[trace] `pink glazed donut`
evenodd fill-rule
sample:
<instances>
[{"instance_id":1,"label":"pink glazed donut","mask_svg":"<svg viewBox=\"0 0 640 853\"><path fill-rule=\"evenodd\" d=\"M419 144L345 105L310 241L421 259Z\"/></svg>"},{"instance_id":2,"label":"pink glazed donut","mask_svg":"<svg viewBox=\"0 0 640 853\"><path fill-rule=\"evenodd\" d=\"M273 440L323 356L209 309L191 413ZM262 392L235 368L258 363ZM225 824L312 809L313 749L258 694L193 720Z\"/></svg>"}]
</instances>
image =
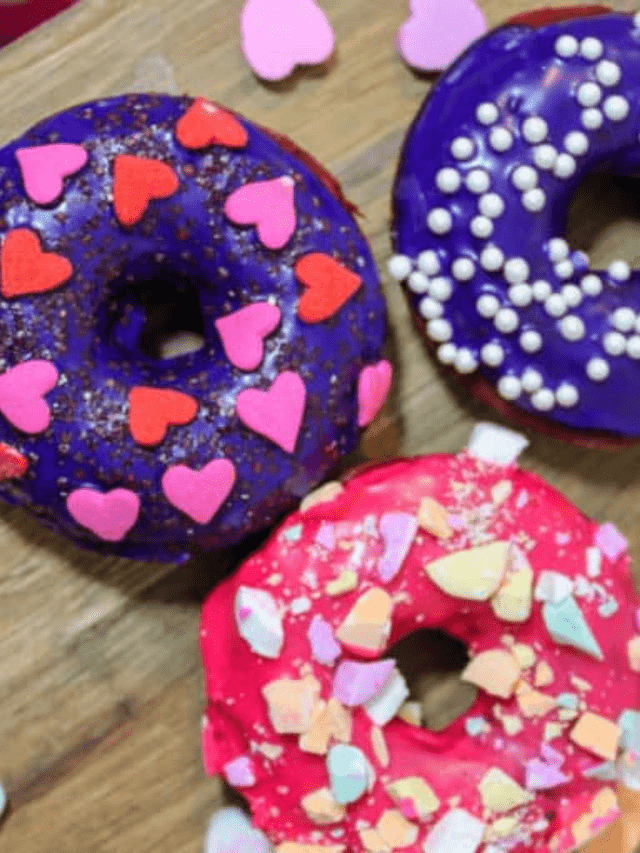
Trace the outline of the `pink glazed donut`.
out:
<instances>
[{"instance_id":1,"label":"pink glazed donut","mask_svg":"<svg viewBox=\"0 0 640 853\"><path fill-rule=\"evenodd\" d=\"M467 450L458 455L435 455L375 465L319 488L205 604L200 628L208 704L203 726L204 764L209 775L219 773L248 799L254 822L283 853L389 853L396 850L430 853L569 853L618 817L615 781L640 782L640 640L637 613L638 600L630 577L627 543L614 526L589 520L543 480L518 468L514 460L527 441L508 430L480 424ZM409 688L387 650L418 629L441 629L466 644L471 659L460 677L478 688L477 700L467 712L438 734L410 723Z\"/></svg>"}]
</instances>

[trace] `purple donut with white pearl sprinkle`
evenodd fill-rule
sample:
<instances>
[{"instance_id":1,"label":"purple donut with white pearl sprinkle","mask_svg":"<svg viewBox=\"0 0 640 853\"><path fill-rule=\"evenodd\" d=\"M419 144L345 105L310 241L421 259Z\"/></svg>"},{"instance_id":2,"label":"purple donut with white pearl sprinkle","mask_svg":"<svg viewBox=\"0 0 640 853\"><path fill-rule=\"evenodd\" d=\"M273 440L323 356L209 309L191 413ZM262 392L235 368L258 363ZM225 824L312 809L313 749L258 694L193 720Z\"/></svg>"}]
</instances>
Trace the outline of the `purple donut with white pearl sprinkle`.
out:
<instances>
[{"instance_id":1,"label":"purple donut with white pearl sprinkle","mask_svg":"<svg viewBox=\"0 0 640 853\"><path fill-rule=\"evenodd\" d=\"M620 175L637 175L640 158L640 16L612 13L561 21L537 28L521 23L502 27L472 45L437 82L408 132L394 186L393 256L388 267L392 276L403 284L415 317L440 362L455 371L473 392L523 423L574 440L585 438L613 446L640 438L640 271L619 260L604 270L591 269L586 253L571 250L564 237L568 211L574 192L589 174L601 169Z\"/></svg>"}]
</instances>

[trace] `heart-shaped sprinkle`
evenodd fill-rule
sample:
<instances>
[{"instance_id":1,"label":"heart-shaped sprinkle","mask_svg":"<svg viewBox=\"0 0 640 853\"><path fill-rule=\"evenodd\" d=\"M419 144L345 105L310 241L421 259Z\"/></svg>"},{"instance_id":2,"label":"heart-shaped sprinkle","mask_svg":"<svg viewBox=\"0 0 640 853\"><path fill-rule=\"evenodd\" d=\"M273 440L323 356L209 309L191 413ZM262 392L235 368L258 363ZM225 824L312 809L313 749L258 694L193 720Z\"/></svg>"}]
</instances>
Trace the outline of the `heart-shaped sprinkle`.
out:
<instances>
[{"instance_id":1,"label":"heart-shaped sprinkle","mask_svg":"<svg viewBox=\"0 0 640 853\"><path fill-rule=\"evenodd\" d=\"M178 176L172 167L165 163L157 160L128 155L120 155L116 157L114 168L114 185L113 190L115 214L121 225L130 226L141 220L151 200L168 198L177 191L179 184Z\"/></svg>"},{"instance_id":2,"label":"heart-shaped sprinkle","mask_svg":"<svg viewBox=\"0 0 640 853\"><path fill-rule=\"evenodd\" d=\"M27 434L37 434L46 430L49 426L51 419L50 407L43 397L55 387L58 381L58 371L52 363L44 360L32 360L17 365L0 376L0 412L16 428Z\"/></svg>"},{"instance_id":3,"label":"heart-shaped sprinkle","mask_svg":"<svg viewBox=\"0 0 640 853\"><path fill-rule=\"evenodd\" d=\"M14 448L4 443L0 443L0 481L14 478L18 478L24 475L28 468L28 462L27 458Z\"/></svg>"},{"instance_id":4,"label":"heart-shaped sprinkle","mask_svg":"<svg viewBox=\"0 0 640 853\"><path fill-rule=\"evenodd\" d=\"M140 500L137 494L127 489L117 488L105 493L89 488L79 488L70 493L66 501L67 509L76 522L93 533L99 538L108 542L120 542L135 524L140 510Z\"/></svg>"},{"instance_id":5,"label":"heart-shaped sprinkle","mask_svg":"<svg viewBox=\"0 0 640 853\"><path fill-rule=\"evenodd\" d=\"M264 339L274 331L280 322L281 313L278 307L267 302L261 302L252 304L223 317L218 318L215 322L215 326L220 336L226 356L233 365L239 369L247 371L255 370L261 364L264 354Z\"/></svg>"},{"instance_id":6,"label":"heart-shaped sprinkle","mask_svg":"<svg viewBox=\"0 0 640 853\"><path fill-rule=\"evenodd\" d=\"M277 179L250 183L233 192L227 199L224 206L224 212L231 221L240 225L256 225L259 240L265 247L275 250L283 248L296 230L296 214L294 196L295 180L288 175Z\"/></svg>"},{"instance_id":7,"label":"heart-shaped sprinkle","mask_svg":"<svg viewBox=\"0 0 640 853\"><path fill-rule=\"evenodd\" d=\"M236 469L232 462L226 459L214 459L198 471L183 465L178 465L168 468L162 477L162 487L165 495L170 504L184 513L199 524L206 524L211 521L231 492L236 479Z\"/></svg>"},{"instance_id":8,"label":"heart-shaped sprinkle","mask_svg":"<svg viewBox=\"0 0 640 853\"><path fill-rule=\"evenodd\" d=\"M484 15L473 0L410 0L411 15L401 26L397 33L396 42L398 51L407 64L416 69L424 71L439 71L445 69L468 46L487 31L487 24Z\"/></svg>"},{"instance_id":9,"label":"heart-shaped sprinkle","mask_svg":"<svg viewBox=\"0 0 640 853\"><path fill-rule=\"evenodd\" d=\"M299 300L298 315L304 322L311 323L322 322L336 314L361 286L362 278L326 254L320 253L312 253L297 260L294 271L296 276L306 289Z\"/></svg>"},{"instance_id":10,"label":"heart-shaped sprinkle","mask_svg":"<svg viewBox=\"0 0 640 853\"><path fill-rule=\"evenodd\" d=\"M387 360L382 360L375 364L365 367L360 374L358 384L358 425L363 428L372 422L381 409L388 396L391 387L393 376L393 367Z\"/></svg>"},{"instance_id":11,"label":"heart-shaped sprinkle","mask_svg":"<svg viewBox=\"0 0 640 853\"><path fill-rule=\"evenodd\" d=\"M232 148L242 148L248 143L248 133L242 124L232 114L203 98L198 98L193 103L178 121L176 127L176 138L181 145L188 149L200 149L213 145L219 145Z\"/></svg>"},{"instance_id":12,"label":"heart-shaped sprinkle","mask_svg":"<svg viewBox=\"0 0 640 853\"><path fill-rule=\"evenodd\" d=\"M296 372L286 371L278 375L268 392L255 389L248 389L241 391L236 400L236 411L239 418L245 425L258 434L267 438L287 452L293 454L302 424L306 400L306 389L302 379Z\"/></svg>"},{"instance_id":13,"label":"heart-shaped sprinkle","mask_svg":"<svg viewBox=\"0 0 640 853\"><path fill-rule=\"evenodd\" d=\"M160 444L166 435L169 426L187 424L195 418L198 410L198 403L190 395L174 390L139 386L132 389L129 394L129 427L135 441L144 446L154 446Z\"/></svg>"},{"instance_id":14,"label":"heart-shaped sprinkle","mask_svg":"<svg viewBox=\"0 0 640 853\"><path fill-rule=\"evenodd\" d=\"M16 155L21 171L26 195L38 205L47 205L57 200L63 192L65 178L75 174L84 167L88 159L87 151L83 146L69 143L58 143L18 149Z\"/></svg>"},{"instance_id":15,"label":"heart-shaped sprinkle","mask_svg":"<svg viewBox=\"0 0 640 853\"><path fill-rule=\"evenodd\" d=\"M5 237L0 258L1 292L4 297L10 298L52 290L65 283L73 273L73 268L69 260L55 253L46 253L42 251L39 236L34 232L25 228L11 230Z\"/></svg>"},{"instance_id":16,"label":"heart-shaped sprinkle","mask_svg":"<svg viewBox=\"0 0 640 853\"><path fill-rule=\"evenodd\" d=\"M258 77L267 80L280 80L286 78L299 65L317 65L329 59L334 49L334 34L326 15L314 0L246 0L241 16L242 48L249 65Z\"/></svg>"}]
</instances>

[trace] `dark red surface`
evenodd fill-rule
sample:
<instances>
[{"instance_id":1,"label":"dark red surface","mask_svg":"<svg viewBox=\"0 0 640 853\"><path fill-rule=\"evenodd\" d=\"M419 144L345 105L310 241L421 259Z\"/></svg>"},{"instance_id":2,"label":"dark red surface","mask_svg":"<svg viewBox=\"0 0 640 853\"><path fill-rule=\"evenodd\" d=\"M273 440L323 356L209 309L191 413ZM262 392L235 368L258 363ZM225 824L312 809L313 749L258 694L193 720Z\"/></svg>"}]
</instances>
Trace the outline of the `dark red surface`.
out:
<instances>
[{"instance_id":1,"label":"dark red surface","mask_svg":"<svg viewBox=\"0 0 640 853\"><path fill-rule=\"evenodd\" d=\"M520 24L535 27L539 27L568 20L584 17L592 17L612 12L611 8L600 4L591 4L589 5L579 5L562 8L553 8L543 7L519 14L505 21L506 25Z\"/></svg>"},{"instance_id":2,"label":"dark red surface","mask_svg":"<svg viewBox=\"0 0 640 853\"><path fill-rule=\"evenodd\" d=\"M4 3L0 1L0 48L67 8L75 4L78 0L25 0L16 4Z\"/></svg>"}]
</instances>

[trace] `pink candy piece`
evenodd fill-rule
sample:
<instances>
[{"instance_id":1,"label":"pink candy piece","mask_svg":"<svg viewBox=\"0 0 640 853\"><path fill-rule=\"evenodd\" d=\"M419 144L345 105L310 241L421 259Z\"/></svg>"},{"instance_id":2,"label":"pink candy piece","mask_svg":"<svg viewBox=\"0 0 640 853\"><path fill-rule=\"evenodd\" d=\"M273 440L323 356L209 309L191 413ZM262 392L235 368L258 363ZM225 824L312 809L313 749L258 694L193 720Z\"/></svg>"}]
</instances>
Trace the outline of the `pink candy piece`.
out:
<instances>
[{"instance_id":1,"label":"pink candy piece","mask_svg":"<svg viewBox=\"0 0 640 853\"><path fill-rule=\"evenodd\" d=\"M307 634L313 659L322 664L331 666L341 654L341 648L334 636L332 626L319 614L315 614L312 619Z\"/></svg>"},{"instance_id":2,"label":"pink candy piece","mask_svg":"<svg viewBox=\"0 0 640 853\"><path fill-rule=\"evenodd\" d=\"M249 183L232 193L227 199L224 206L225 215L233 222L240 225L255 225L261 243L269 249L278 250L285 246L295 231L297 225L294 194L295 180L288 175L271 180Z\"/></svg>"},{"instance_id":3,"label":"pink candy piece","mask_svg":"<svg viewBox=\"0 0 640 853\"><path fill-rule=\"evenodd\" d=\"M239 418L244 424L255 432L269 439L288 453L294 452L302 422L306 400L306 389L302 379L296 372L286 371L278 375L268 392L255 389L246 389L239 394L236 400L236 411Z\"/></svg>"},{"instance_id":4,"label":"pink candy piece","mask_svg":"<svg viewBox=\"0 0 640 853\"><path fill-rule=\"evenodd\" d=\"M358 384L358 425L363 428L373 421L385 402L391 387L393 376L393 369L391 364L384 359L375 364L365 367L360 374Z\"/></svg>"},{"instance_id":5,"label":"pink candy piece","mask_svg":"<svg viewBox=\"0 0 640 853\"><path fill-rule=\"evenodd\" d=\"M612 523L608 522L600 526L596 532L594 539L594 543L609 561L616 561L628 548L628 542Z\"/></svg>"},{"instance_id":6,"label":"pink candy piece","mask_svg":"<svg viewBox=\"0 0 640 853\"><path fill-rule=\"evenodd\" d=\"M223 317L218 318L215 322L215 326L219 334L226 354L230 362L236 367L242 370L249 371L255 370L260 364L264 356L264 339L274 331L281 319L281 313L278 307L267 302L252 304Z\"/></svg>"},{"instance_id":7,"label":"pink candy piece","mask_svg":"<svg viewBox=\"0 0 640 853\"><path fill-rule=\"evenodd\" d=\"M210 522L231 492L236 479L236 469L232 462L226 459L214 459L198 471L183 465L172 466L166 470L162 478L162 487L165 495L170 504L183 512L199 524L206 524Z\"/></svg>"},{"instance_id":8,"label":"pink candy piece","mask_svg":"<svg viewBox=\"0 0 640 853\"><path fill-rule=\"evenodd\" d=\"M275 81L283 79L293 72L296 65L315 65L325 62L332 54L334 47L334 35L330 24L325 14L313 0L247 0L242 12L241 21L243 51L252 70L262 79Z\"/></svg>"},{"instance_id":9,"label":"pink candy piece","mask_svg":"<svg viewBox=\"0 0 640 853\"><path fill-rule=\"evenodd\" d=\"M408 553L418 528L418 522L416 516L402 512L387 512L380 519L380 532L385 544L385 550L378 562L377 571L382 581L388 583L397 575Z\"/></svg>"},{"instance_id":10,"label":"pink candy piece","mask_svg":"<svg viewBox=\"0 0 640 853\"><path fill-rule=\"evenodd\" d=\"M47 145L17 149L16 155L22 174L26 194L31 200L40 205L50 204L60 197L63 191L65 178L78 172L87 163L88 153L82 146L68 143L57 143Z\"/></svg>"},{"instance_id":11,"label":"pink candy piece","mask_svg":"<svg viewBox=\"0 0 640 853\"><path fill-rule=\"evenodd\" d=\"M241 788L254 786L256 779L252 762L250 756L241 756L236 759L227 763L223 768L223 772L227 781L231 785Z\"/></svg>"},{"instance_id":12,"label":"pink candy piece","mask_svg":"<svg viewBox=\"0 0 640 853\"><path fill-rule=\"evenodd\" d=\"M0 376L0 412L14 427L28 434L37 434L44 431L49 427L51 419L50 407L43 397L55 387L58 381L58 371L52 363L44 360L31 360L17 365Z\"/></svg>"},{"instance_id":13,"label":"pink candy piece","mask_svg":"<svg viewBox=\"0 0 640 853\"><path fill-rule=\"evenodd\" d=\"M120 542L136 522L140 508L140 500L137 494L127 489L118 488L106 493L88 488L81 488L70 493L66 500L67 509L76 522L93 533L102 540L109 542Z\"/></svg>"},{"instance_id":14,"label":"pink candy piece","mask_svg":"<svg viewBox=\"0 0 640 853\"><path fill-rule=\"evenodd\" d=\"M412 67L424 71L439 71L448 67L452 61L476 39L487 32L487 25L483 14L473 0L410 0L411 15L401 26L397 32L396 43L398 51L406 63Z\"/></svg>"},{"instance_id":15,"label":"pink candy piece","mask_svg":"<svg viewBox=\"0 0 640 853\"><path fill-rule=\"evenodd\" d=\"M381 689L389 677L395 665L395 661L391 658L371 663L362 663L354 661L344 661L339 664L334 674L333 687L333 696L349 708L364 704L375 696Z\"/></svg>"},{"instance_id":16,"label":"pink candy piece","mask_svg":"<svg viewBox=\"0 0 640 853\"><path fill-rule=\"evenodd\" d=\"M539 759L532 759L526 762L525 771L526 786L529 790L534 791L548 790L564 784L570 780L569 776L561 772L557 766L551 764L547 764Z\"/></svg>"}]
</instances>

